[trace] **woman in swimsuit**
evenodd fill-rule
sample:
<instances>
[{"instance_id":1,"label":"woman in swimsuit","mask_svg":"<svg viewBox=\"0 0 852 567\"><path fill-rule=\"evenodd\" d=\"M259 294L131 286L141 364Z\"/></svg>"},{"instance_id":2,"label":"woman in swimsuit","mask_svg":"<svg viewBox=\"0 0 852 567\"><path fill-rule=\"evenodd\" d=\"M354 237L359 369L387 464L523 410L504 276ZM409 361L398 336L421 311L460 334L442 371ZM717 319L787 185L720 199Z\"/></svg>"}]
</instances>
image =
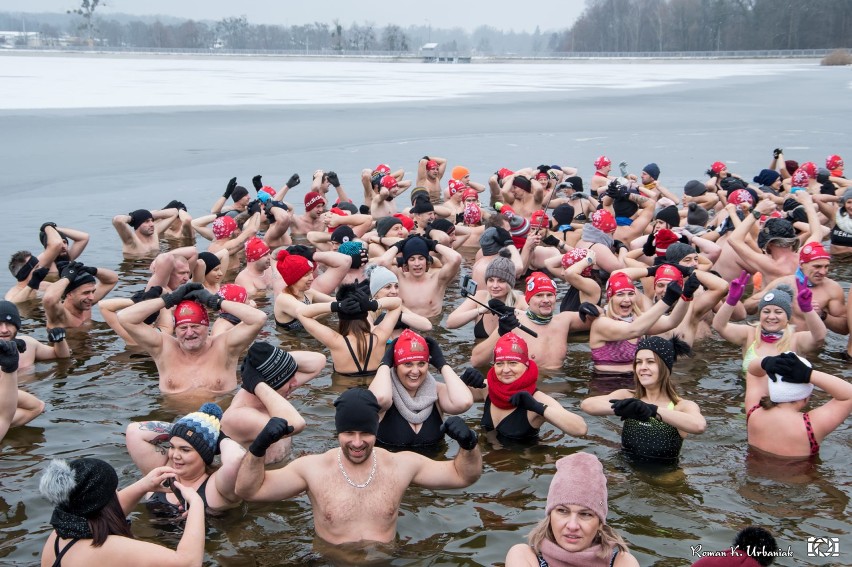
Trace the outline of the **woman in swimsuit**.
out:
<instances>
[{"instance_id":1,"label":"woman in swimsuit","mask_svg":"<svg viewBox=\"0 0 852 567\"><path fill-rule=\"evenodd\" d=\"M330 350L334 372L345 376L356 377L373 377L383 357L385 344L394 331L394 326L398 319L402 299L389 297L378 300L370 300L367 292L360 288L360 284L346 284L341 286L337 294L337 301L329 303L317 303L303 306L297 313L298 319L306 330ZM337 331L316 320L317 316L338 313L339 325ZM388 310L387 316L373 329L368 320L368 313L381 309Z\"/></svg>"},{"instance_id":2,"label":"woman in swimsuit","mask_svg":"<svg viewBox=\"0 0 852 567\"><path fill-rule=\"evenodd\" d=\"M286 331L299 331L303 327L296 317L298 309L313 302L330 302L334 299L329 295L345 278L352 264L352 257L334 251L312 251L307 246L292 246L293 254L287 250L280 250L277 256L276 268L286 287L275 298L273 313L277 326ZM325 272L317 277L316 268L320 263L327 267Z\"/></svg>"},{"instance_id":3,"label":"woman in swimsuit","mask_svg":"<svg viewBox=\"0 0 852 567\"><path fill-rule=\"evenodd\" d=\"M629 552L626 542L606 521L608 510L607 481L601 464L596 456L582 451L562 458L556 462L556 472L549 487L545 511L547 516L530 531L527 544L517 544L508 551L505 563L506 567L546 567L551 566L614 567L638 567L639 563Z\"/></svg>"},{"instance_id":4,"label":"woman in swimsuit","mask_svg":"<svg viewBox=\"0 0 852 567\"><path fill-rule=\"evenodd\" d=\"M796 298L807 325L807 330L799 331L789 323L792 312L793 292L787 284L781 284L765 293L759 303L759 321L757 326L741 323L731 323L730 318L734 307L742 296L749 276L744 270L739 277L730 283L730 289L726 300L713 319L713 328L727 341L741 346L743 354L742 372L748 372L749 366L753 359L765 356L773 356L789 350L797 353L812 352L821 347L827 334L826 326L812 306L812 294L806 282L798 283L799 291Z\"/></svg>"},{"instance_id":5,"label":"woman in swimsuit","mask_svg":"<svg viewBox=\"0 0 852 567\"><path fill-rule=\"evenodd\" d=\"M606 395L591 397L582 401L581 409L591 415L617 415L623 419L622 442L623 450L629 455L647 460L664 461L677 461L683 439L689 434L702 434L707 424L696 403L680 398L675 390L671 378L672 367L678 355L690 352L689 346L677 338L668 340L660 337L649 337L639 341L634 361L634 390L620 389Z\"/></svg>"},{"instance_id":6,"label":"woman in swimsuit","mask_svg":"<svg viewBox=\"0 0 852 567\"><path fill-rule=\"evenodd\" d=\"M477 291L474 297L479 303L467 297L447 318L446 327L450 329L459 328L475 320L474 335L475 339L485 339L498 327L498 317L480 304L488 305L490 298L498 299L508 306L523 310L527 310L527 304L523 296L520 292L513 289L516 281L515 265L510 259L509 251L502 250L495 259L490 262L485 271L486 289Z\"/></svg>"},{"instance_id":7,"label":"woman in swimsuit","mask_svg":"<svg viewBox=\"0 0 852 567\"><path fill-rule=\"evenodd\" d=\"M384 446L406 449L433 446L440 442L445 435L441 430L444 414L458 415L468 410L473 405L473 398L470 391L445 359L437 341L430 337L425 338L410 330L404 330L399 337L388 346L381 364L369 388L375 394L380 406L377 442ZM438 382L428 370L429 362L438 370L445 382ZM465 372L475 372L481 376L476 370L469 369Z\"/></svg>"},{"instance_id":8,"label":"woman in swimsuit","mask_svg":"<svg viewBox=\"0 0 852 567\"><path fill-rule=\"evenodd\" d=\"M198 254L198 262L196 262L195 269L193 276L193 281L203 284L205 288L212 293L217 293L220 287L222 279L227 271L230 257L225 250L220 250L218 254L207 252L202 252Z\"/></svg>"},{"instance_id":9,"label":"woman in swimsuit","mask_svg":"<svg viewBox=\"0 0 852 567\"><path fill-rule=\"evenodd\" d=\"M494 365L484 381L479 373L464 373L461 378L472 390L475 401L485 401L481 423L487 431L496 430L498 434L510 439L525 440L537 438L540 427L546 422L573 436L584 436L588 430L583 418L563 408L555 399L536 388L538 368L535 362L529 358L527 344L523 339L509 331L498 339L494 349Z\"/></svg>"},{"instance_id":10,"label":"woman in swimsuit","mask_svg":"<svg viewBox=\"0 0 852 567\"><path fill-rule=\"evenodd\" d=\"M189 506L184 530L177 550L134 539L129 523L126 519L145 492L167 490L162 483L175 478L174 471L165 467L152 470L146 477L118 492L118 477L113 467L100 459L85 458L68 462L63 460L53 460L43 474L40 483L40 493L55 506L50 522L54 529L48 538L42 551L41 562L42 567L87 567L93 565L123 565L160 567L173 565L190 566L201 566L204 557L205 523L204 506L201 498L192 487L177 481L173 484L182 494Z\"/></svg>"},{"instance_id":11,"label":"woman in swimsuit","mask_svg":"<svg viewBox=\"0 0 852 567\"><path fill-rule=\"evenodd\" d=\"M373 299L377 300L385 298L399 298L399 283L396 274L384 266L370 265L365 272L369 280L370 293ZM419 332L428 332L432 330L432 324L429 319L413 312L403 305L391 338L397 338L404 329L410 328ZM370 320L373 327L381 323L387 315L386 310L379 313L370 313Z\"/></svg>"},{"instance_id":12,"label":"woman in swimsuit","mask_svg":"<svg viewBox=\"0 0 852 567\"><path fill-rule=\"evenodd\" d=\"M132 423L127 427L126 444L131 458L143 473L147 474L159 467L168 467L177 481L197 492L207 511L220 512L237 506L242 502L235 492L237 473L245 451L238 443L226 437L219 442L222 411L217 404L206 403L196 412L191 413L171 424L155 421ZM179 499L171 492L153 491L148 496L148 502L160 510L175 515L181 512ZM221 452L221 467L212 466L217 446ZM158 444L166 441L168 450L164 455Z\"/></svg>"},{"instance_id":13,"label":"woman in swimsuit","mask_svg":"<svg viewBox=\"0 0 852 567\"><path fill-rule=\"evenodd\" d=\"M852 411L852 384L841 378L811 369L811 364L791 351L778 355L753 360L750 364L746 380L745 403L747 409L747 431L749 444L765 452L784 457L804 458L818 454L820 442L846 420ZM802 412L808 404L814 386L818 387L831 396L831 400L808 412Z\"/></svg>"},{"instance_id":14,"label":"woman in swimsuit","mask_svg":"<svg viewBox=\"0 0 852 567\"><path fill-rule=\"evenodd\" d=\"M623 273L614 273L607 282L606 289L607 304L604 315L595 318L591 326L589 343L595 371L600 373L632 375L632 368L636 352L636 340L646 334L661 334L674 328L683 320L688 308L687 302L680 302L669 315L664 315L668 310L680 297L682 291L676 282L669 282L665 295L649 309L643 313L639 306L635 287L631 279Z\"/></svg>"}]
</instances>

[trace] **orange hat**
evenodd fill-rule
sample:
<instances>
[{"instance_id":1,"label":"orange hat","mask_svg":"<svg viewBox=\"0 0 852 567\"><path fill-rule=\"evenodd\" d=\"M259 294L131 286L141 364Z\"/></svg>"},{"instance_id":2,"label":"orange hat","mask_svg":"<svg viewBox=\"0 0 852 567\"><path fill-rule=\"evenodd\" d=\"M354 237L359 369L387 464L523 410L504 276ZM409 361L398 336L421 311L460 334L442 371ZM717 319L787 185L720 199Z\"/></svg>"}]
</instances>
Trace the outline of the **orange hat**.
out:
<instances>
[{"instance_id":1,"label":"orange hat","mask_svg":"<svg viewBox=\"0 0 852 567\"><path fill-rule=\"evenodd\" d=\"M207 311L203 305L191 300L184 300L176 306L174 313L175 326L186 324L190 324L209 325L209 319Z\"/></svg>"},{"instance_id":2,"label":"orange hat","mask_svg":"<svg viewBox=\"0 0 852 567\"><path fill-rule=\"evenodd\" d=\"M394 350L394 365L397 366L404 363L409 362L428 361L430 355L428 346L424 338L415 332L409 329L405 329L400 335L396 343Z\"/></svg>"},{"instance_id":3,"label":"orange hat","mask_svg":"<svg viewBox=\"0 0 852 567\"><path fill-rule=\"evenodd\" d=\"M684 278L680 270L669 264L662 264L657 270L654 277L654 282L655 284L661 281L669 282L672 281L676 281L681 286L683 286Z\"/></svg>"},{"instance_id":4,"label":"orange hat","mask_svg":"<svg viewBox=\"0 0 852 567\"><path fill-rule=\"evenodd\" d=\"M270 249L262 239L258 237L251 237L245 244L245 253L247 262L253 262L257 261L266 255L270 253Z\"/></svg>"},{"instance_id":5,"label":"orange hat","mask_svg":"<svg viewBox=\"0 0 852 567\"><path fill-rule=\"evenodd\" d=\"M471 173L466 167L461 166L457 166L452 169L451 174L452 179L456 180L460 180Z\"/></svg>"}]
</instances>

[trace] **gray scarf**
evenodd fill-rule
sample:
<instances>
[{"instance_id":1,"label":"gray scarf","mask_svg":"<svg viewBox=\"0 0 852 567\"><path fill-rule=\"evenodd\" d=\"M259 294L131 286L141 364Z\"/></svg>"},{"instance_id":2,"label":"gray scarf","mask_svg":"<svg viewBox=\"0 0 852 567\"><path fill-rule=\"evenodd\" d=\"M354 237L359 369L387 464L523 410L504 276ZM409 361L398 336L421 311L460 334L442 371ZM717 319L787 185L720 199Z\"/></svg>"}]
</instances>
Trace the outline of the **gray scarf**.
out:
<instances>
[{"instance_id":1,"label":"gray scarf","mask_svg":"<svg viewBox=\"0 0 852 567\"><path fill-rule=\"evenodd\" d=\"M590 223L583 224L583 226L581 239L585 241L593 243L598 243L603 244L609 248L612 248L614 240L613 236L605 233L595 227Z\"/></svg>"},{"instance_id":2,"label":"gray scarf","mask_svg":"<svg viewBox=\"0 0 852 567\"><path fill-rule=\"evenodd\" d=\"M436 385L436 380L428 371L425 379L419 388L414 398L411 397L401 383L395 368L391 368L392 397L394 405L402 417L412 424L420 424L426 421L430 416L435 403L438 399Z\"/></svg>"}]
</instances>

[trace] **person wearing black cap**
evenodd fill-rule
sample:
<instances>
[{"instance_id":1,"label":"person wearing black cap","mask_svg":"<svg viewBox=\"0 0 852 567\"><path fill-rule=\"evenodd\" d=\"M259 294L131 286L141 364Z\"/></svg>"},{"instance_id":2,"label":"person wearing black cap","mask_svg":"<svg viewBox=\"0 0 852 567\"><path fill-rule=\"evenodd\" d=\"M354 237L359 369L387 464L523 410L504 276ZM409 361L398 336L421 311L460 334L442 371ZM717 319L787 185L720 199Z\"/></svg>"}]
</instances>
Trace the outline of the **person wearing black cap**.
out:
<instances>
[{"instance_id":1,"label":"person wearing black cap","mask_svg":"<svg viewBox=\"0 0 852 567\"><path fill-rule=\"evenodd\" d=\"M160 237L178 217L180 210L176 208L151 211L144 209L138 209L125 214L117 215L112 219L112 223L122 242L122 251L125 257L134 257L152 255L159 252L160 246L159 241Z\"/></svg>"},{"instance_id":2,"label":"person wearing black cap","mask_svg":"<svg viewBox=\"0 0 852 567\"><path fill-rule=\"evenodd\" d=\"M617 415L624 421L622 433L622 446L625 453L640 460L661 461L676 461L679 456L683 439L689 434L702 434L706 427L706 422L697 404L682 398L677 394L671 376L673 365L679 355L691 353L691 349L677 337L667 340L655 335L639 340L633 364L634 389L619 389L609 394L587 398L581 402L580 409L591 415Z\"/></svg>"},{"instance_id":3,"label":"person wearing black cap","mask_svg":"<svg viewBox=\"0 0 852 567\"><path fill-rule=\"evenodd\" d=\"M127 565L129 556L133 558L133 565L156 567L167 565L201 566L204 558L205 526L205 513L202 500L192 487L174 481L175 490L179 490L188 505L186 521L177 550L135 539L130 529L130 522L125 519L146 492L151 490L170 491L163 484L174 480L174 471L165 467L156 469L144 478L118 492L118 475L113 467L100 459L83 458L70 461L54 459L45 469L40 480L39 491L55 507L50 520L53 529L42 550L41 565L76 567L95 565Z\"/></svg>"},{"instance_id":4,"label":"person wearing black cap","mask_svg":"<svg viewBox=\"0 0 852 567\"><path fill-rule=\"evenodd\" d=\"M509 205L517 215L529 219L535 211L540 210L544 201L544 186L533 177L535 170L527 168L515 172L505 179L501 192L503 203Z\"/></svg>"},{"instance_id":5,"label":"person wearing black cap","mask_svg":"<svg viewBox=\"0 0 852 567\"><path fill-rule=\"evenodd\" d=\"M70 262L60 273L60 277L46 289L42 300L48 329L59 327L67 329L80 327L91 321L91 310L93 305L105 297L114 288L119 278L113 270L84 265L78 262Z\"/></svg>"},{"instance_id":6,"label":"person wearing black cap","mask_svg":"<svg viewBox=\"0 0 852 567\"><path fill-rule=\"evenodd\" d=\"M229 268L230 255L224 249L215 254L208 251L198 253L198 258L192 276L192 281L203 284L205 288L212 293L218 293L222 281Z\"/></svg>"},{"instance_id":7,"label":"person wearing black cap","mask_svg":"<svg viewBox=\"0 0 852 567\"><path fill-rule=\"evenodd\" d=\"M31 367L37 362L66 358L70 358L70 350L67 343L65 328L48 328L47 335L50 346L46 345L32 337L19 334L22 322L17 306L11 302L0 299L0 340L12 340L19 339L25 342L26 350L20 354L19 367Z\"/></svg>"},{"instance_id":8,"label":"person wearing black cap","mask_svg":"<svg viewBox=\"0 0 852 567\"><path fill-rule=\"evenodd\" d=\"M646 165L641 172L639 179L642 185L640 191L644 195L650 197L655 200L662 198L666 198L677 204L681 203L681 199L659 183L660 169L658 165L652 162Z\"/></svg>"},{"instance_id":9,"label":"person wearing black cap","mask_svg":"<svg viewBox=\"0 0 852 567\"><path fill-rule=\"evenodd\" d=\"M410 451L394 453L375 447L381 408L374 394L367 389L353 388L341 394L335 402L335 424L339 446L321 454L300 457L281 469L264 471L263 458L266 450L271 444L293 431L284 419L274 418L269 421L243 459L237 480L237 494L248 501L273 502L292 498L306 491L313 507L313 518L317 536L331 545L362 541L391 542L395 537L400 504L407 488L412 484L435 490L467 487L474 483L482 474L482 458L476 435L458 415L448 418L442 426L443 433L458 442L460 448L452 461L436 461Z\"/></svg>"},{"instance_id":10,"label":"person wearing black cap","mask_svg":"<svg viewBox=\"0 0 852 567\"><path fill-rule=\"evenodd\" d=\"M85 232L65 226L61 228L53 222L47 222L42 224L39 231L39 240L45 250L38 256L41 265L49 267L51 272L59 273L54 261L63 262L76 260L83 252L88 245L90 236ZM51 249L55 247L59 250L55 254Z\"/></svg>"}]
</instances>

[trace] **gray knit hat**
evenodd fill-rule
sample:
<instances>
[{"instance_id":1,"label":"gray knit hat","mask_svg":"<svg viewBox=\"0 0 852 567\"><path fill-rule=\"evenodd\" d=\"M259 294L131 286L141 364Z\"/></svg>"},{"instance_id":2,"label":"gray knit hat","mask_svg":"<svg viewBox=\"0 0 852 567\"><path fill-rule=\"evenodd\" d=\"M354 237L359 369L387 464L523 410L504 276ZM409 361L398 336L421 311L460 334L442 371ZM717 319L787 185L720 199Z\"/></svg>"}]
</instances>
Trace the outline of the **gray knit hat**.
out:
<instances>
[{"instance_id":1,"label":"gray knit hat","mask_svg":"<svg viewBox=\"0 0 852 567\"><path fill-rule=\"evenodd\" d=\"M512 289L516 284L515 266L508 255L504 256L502 251L487 267L485 274L485 278L486 280L491 277L496 277L506 281Z\"/></svg>"},{"instance_id":2,"label":"gray knit hat","mask_svg":"<svg viewBox=\"0 0 852 567\"><path fill-rule=\"evenodd\" d=\"M675 242L669 246L666 250L665 258L667 263L672 263L677 264L685 257L692 254L694 254L698 251L693 247L687 244L679 242Z\"/></svg>"},{"instance_id":3,"label":"gray knit hat","mask_svg":"<svg viewBox=\"0 0 852 567\"><path fill-rule=\"evenodd\" d=\"M759 311L769 305L777 306L783 309L789 319L792 315L792 304L793 290L788 284L780 284L764 294L759 303Z\"/></svg>"},{"instance_id":4,"label":"gray knit hat","mask_svg":"<svg viewBox=\"0 0 852 567\"><path fill-rule=\"evenodd\" d=\"M390 284L398 282L398 278L392 271L385 267L376 265L371 269L367 275L369 279L370 291L371 296L374 297L381 289Z\"/></svg>"}]
</instances>

